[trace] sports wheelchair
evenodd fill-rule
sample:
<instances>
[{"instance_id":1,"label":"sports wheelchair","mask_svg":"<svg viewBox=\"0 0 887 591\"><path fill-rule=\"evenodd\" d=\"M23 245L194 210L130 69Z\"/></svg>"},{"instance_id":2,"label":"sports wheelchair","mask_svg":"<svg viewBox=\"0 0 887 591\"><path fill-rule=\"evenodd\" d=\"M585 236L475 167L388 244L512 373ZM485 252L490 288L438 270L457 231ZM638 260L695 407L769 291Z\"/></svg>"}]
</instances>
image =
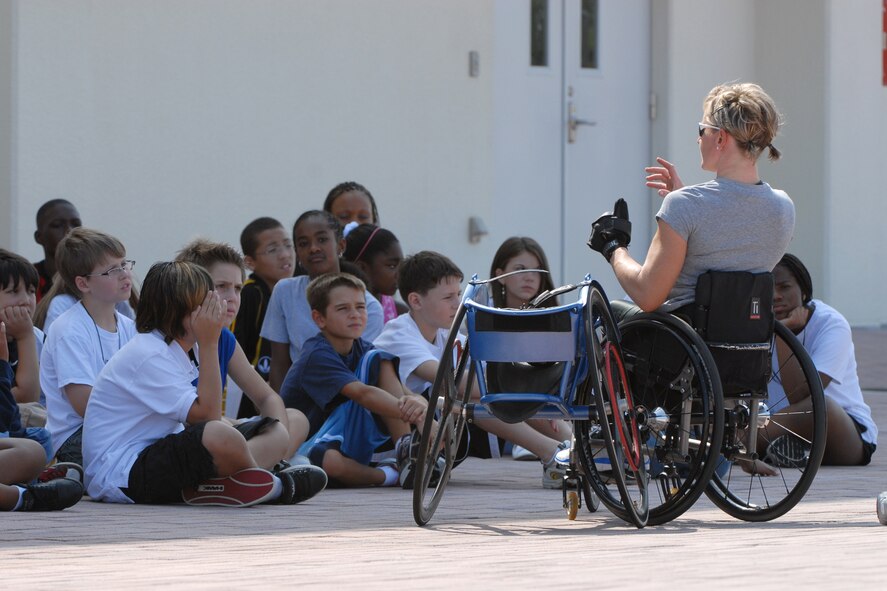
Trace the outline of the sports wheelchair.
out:
<instances>
[{"instance_id":1,"label":"sports wheelchair","mask_svg":"<svg viewBox=\"0 0 887 591\"><path fill-rule=\"evenodd\" d=\"M726 330L709 330L705 317L691 310L686 320L672 314L641 313L617 324L601 286L589 279L540 295L527 310L496 309L488 306L487 283L474 276L467 287L433 386L424 432L434 434L423 439L419 447L412 511L418 525L427 524L440 502L457 457L466 422L491 416L512 423L533 417L574 420L574 434L564 480L563 503L570 520L576 517L582 496L589 511L597 510L599 500L617 516L639 527L666 523L689 509L704 492L721 509L740 520L767 521L783 515L801 499L813 481L824 452L826 427L825 402L818 374L800 341L772 317L772 284L756 285L754 293L731 293L737 284L729 282L709 300L696 306L707 314L731 301L740 314L722 323ZM745 334L730 334L737 317L742 324L745 302L750 299L771 315L752 343ZM786 435L804 450L801 457L770 452ZM543 309L545 298L578 291L575 302ZM479 390L478 402L470 394L475 382ZM746 367L736 375L737 358Z\"/></svg>"},{"instance_id":2,"label":"sports wheelchair","mask_svg":"<svg viewBox=\"0 0 887 591\"><path fill-rule=\"evenodd\" d=\"M766 521L780 517L797 504L812 484L825 450L826 426L825 401L819 376L807 352L792 332L774 320L772 313L772 277L769 273L711 272L702 276L696 290L696 303L673 314L641 313L619 323L625 364L635 405L659 409L669 418L648 439L642 431L643 454L652 458L649 524L668 522L687 510L704 491L714 504L735 518L750 521ZM795 447L800 454L779 453L787 445Z\"/></svg>"},{"instance_id":3,"label":"sports wheelchair","mask_svg":"<svg viewBox=\"0 0 887 591\"><path fill-rule=\"evenodd\" d=\"M563 500L569 518L575 518L583 496L588 510L595 511L600 501L621 519L643 528L649 521L647 459L643 454L641 426L656 418L635 405L629 390L619 339L619 332L601 286L587 277L578 285L568 285L541 295L526 309L499 309L489 306L488 282L517 273L546 271L522 270L484 281L473 276L464 292L431 392L423 435L418 452L412 509L418 525L429 522L441 500L456 460L467 422L493 417L512 424L531 418L563 419L574 422L574 434L564 477ZM551 307L541 307L551 297L576 292L576 301ZM472 397L473 386L477 384L479 398Z\"/></svg>"}]
</instances>

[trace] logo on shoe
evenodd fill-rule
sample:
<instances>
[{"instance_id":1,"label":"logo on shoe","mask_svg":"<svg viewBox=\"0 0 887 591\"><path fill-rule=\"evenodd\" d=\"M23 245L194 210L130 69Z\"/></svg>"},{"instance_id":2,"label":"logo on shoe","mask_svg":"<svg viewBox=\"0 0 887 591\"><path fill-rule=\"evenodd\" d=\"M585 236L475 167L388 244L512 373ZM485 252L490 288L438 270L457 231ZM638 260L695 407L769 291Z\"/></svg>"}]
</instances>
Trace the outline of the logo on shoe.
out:
<instances>
[{"instance_id":1,"label":"logo on shoe","mask_svg":"<svg viewBox=\"0 0 887 591\"><path fill-rule=\"evenodd\" d=\"M225 488L224 485L218 484L202 484L197 486L197 492L224 492Z\"/></svg>"}]
</instances>

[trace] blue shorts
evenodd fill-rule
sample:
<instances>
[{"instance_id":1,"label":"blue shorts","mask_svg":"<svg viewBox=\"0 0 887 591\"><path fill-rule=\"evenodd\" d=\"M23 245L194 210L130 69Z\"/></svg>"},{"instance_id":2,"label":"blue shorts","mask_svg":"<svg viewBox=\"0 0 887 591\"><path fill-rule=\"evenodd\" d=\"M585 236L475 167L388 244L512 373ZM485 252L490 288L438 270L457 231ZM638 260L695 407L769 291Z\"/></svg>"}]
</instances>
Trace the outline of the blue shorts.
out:
<instances>
[{"instance_id":1,"label":"blue shorts","mask_svg":"<svg viewBox=\"0 0 887 591\"><path fill-rule=\"evenodd\" d=\"M387 429L378 417L365 408L354 402L349 400L335 408L316 433L300 447L298 453L307 456L314 465L322 466L323 455L330 449L335 449L347 457L365 465L369 464L376 448L390 439ZM364 383L373 385L378 383L379 367L382 360L391 360L397 363L397 358L375 348L364 355L355 374L358 380Z\"/></svg>"}]
</instances>

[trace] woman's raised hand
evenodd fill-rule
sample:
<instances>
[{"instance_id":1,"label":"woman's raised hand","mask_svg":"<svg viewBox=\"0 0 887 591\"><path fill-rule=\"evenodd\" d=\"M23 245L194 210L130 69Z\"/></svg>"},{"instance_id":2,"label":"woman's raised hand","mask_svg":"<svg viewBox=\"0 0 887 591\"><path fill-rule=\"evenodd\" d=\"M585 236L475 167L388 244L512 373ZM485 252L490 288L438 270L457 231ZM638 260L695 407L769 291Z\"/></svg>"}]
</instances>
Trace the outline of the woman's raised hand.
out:
<instances>
[{"instance_id":1,"label":"woman's raised hand","mask_svg":"<svg viewBox=\"0 0 887 591\"><path fill-rule=\"evenodd\" d=\"M658 166L645 167L646 179L646 186L657 190L658 194L662 197L666 196L670 192L680 189L684 186L673 164L661 157L657 157Z\"/></svg>"}]
</instances>

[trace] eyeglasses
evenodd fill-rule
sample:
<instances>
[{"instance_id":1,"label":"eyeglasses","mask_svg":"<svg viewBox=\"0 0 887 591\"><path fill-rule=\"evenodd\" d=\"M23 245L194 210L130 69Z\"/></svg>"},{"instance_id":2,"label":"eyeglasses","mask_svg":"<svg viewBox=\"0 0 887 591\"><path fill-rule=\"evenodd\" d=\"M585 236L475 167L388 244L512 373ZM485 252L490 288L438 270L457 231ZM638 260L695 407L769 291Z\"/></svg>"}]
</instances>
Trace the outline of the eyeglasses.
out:
<instances>
[{"instance_id":1,"label":"eyeglasses","mask_svg":"<svg viewBox=\"0 0 887 591\"><path fill-rule=\"evenodd\" d=\"M275 243L271 245L263 251L257 253L257 255L262 255L273 256L282 251L291 251L294 249L294 245L292 241L285 241L281 244Z\"/></svg>"},{"instance_id":2,"label":"eyeglasses","mask_svg":"<svg viewBox=\"0 0 887 591\"><path fill-rule=\"evenodd\" d=\"M701 122L698 122L698 133L700 138L703 137L705 129L712 129L720 131L722 128L712 125Z\"/></svg>"},{"instance_id":3,"label":"eyeglasses","mask_svg":"<svg viewBox=\"0 0 887 591\"><path fill-rule=\"evenodd\" d=\"M85 277L102 276L111 277L117 279L121 278L124 274L133 270L135 264L135 260L125 260L120 266L112 268L104 272L84 275Z\"/></svg>"}]
</instances>

